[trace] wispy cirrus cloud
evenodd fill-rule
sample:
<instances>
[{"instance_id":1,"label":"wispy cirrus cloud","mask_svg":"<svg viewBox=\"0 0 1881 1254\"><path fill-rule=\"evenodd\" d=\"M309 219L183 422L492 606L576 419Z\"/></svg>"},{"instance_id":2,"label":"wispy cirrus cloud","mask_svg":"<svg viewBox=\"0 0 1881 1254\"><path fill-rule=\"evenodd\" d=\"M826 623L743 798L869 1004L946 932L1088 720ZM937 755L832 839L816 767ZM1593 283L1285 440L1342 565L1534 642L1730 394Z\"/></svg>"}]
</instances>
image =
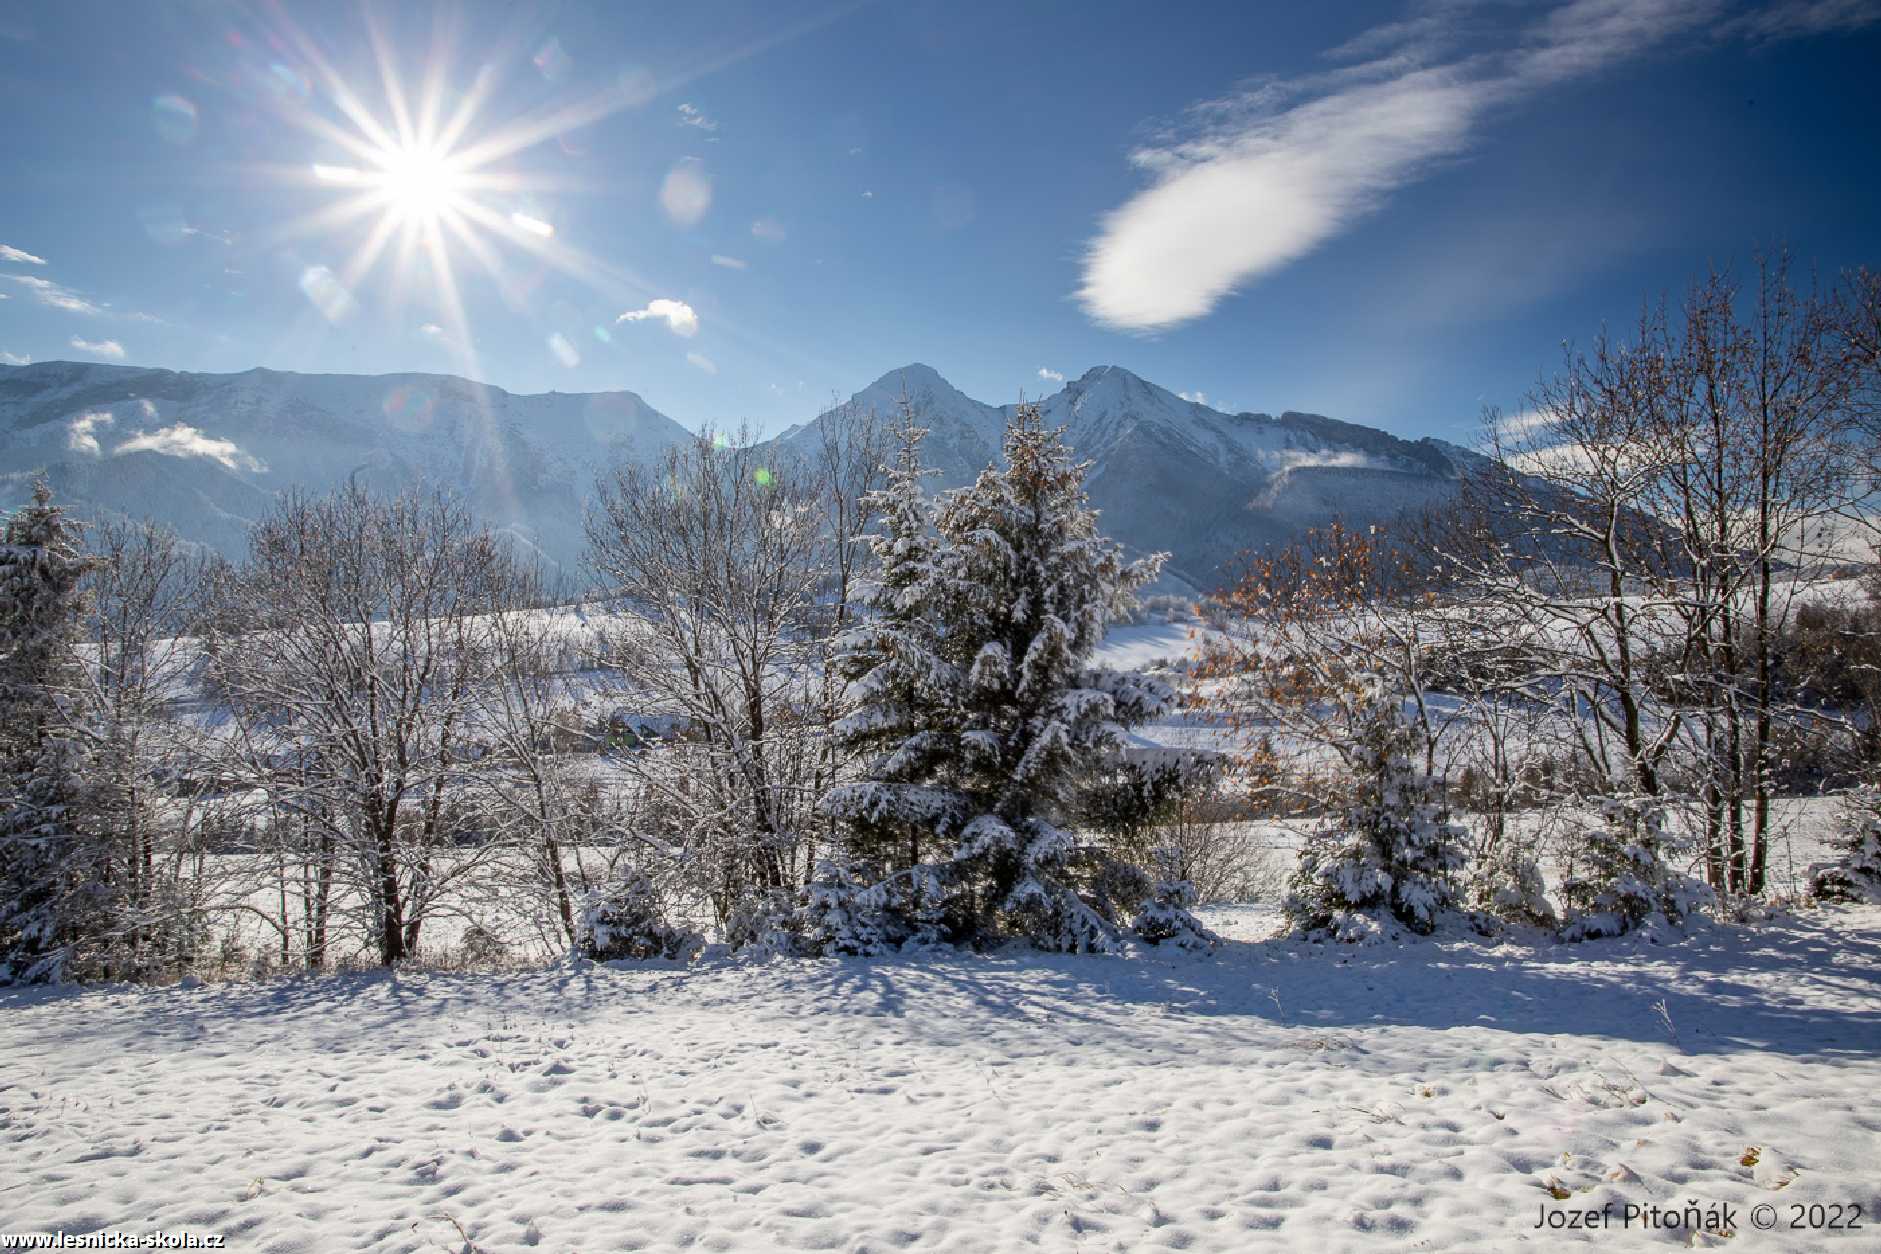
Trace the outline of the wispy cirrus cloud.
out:
<instances>
[{"instance_id":1,"label":"wispy cirrus cloud","mask_svg":"<svg viewBox=\"0 0 1881 1254\"><path fill-rule=\"evenodd\" d=\"M688 102L682 102L677 107L680 124L698 129L709 133L718 131L718 122L705 114L699 108Z\"/></svg>"},{"instance_id":2,"label":"wispy cirrus cloud","mask_svg":"<svg viewBox=\"0 0 1881 1254\"><path fill-rule=\"evenodd\" d=\"M240 469L259 473L266 470L266 464L242 450L232 441L208 436L199 429L182 422L152 431L139 431L113 448L113 456L141 452L151 452L173 457L200 457L215 461L231 470Z\"/></svg>"},{"instance_id":3,"label":"wispy cirrus cloud","mask_svg":"<svg viewBox=\"0 0 1881 1254\"><path fill-rule=\"evenodd\" d=\"M717 364L705 354L697 351L691 351L686 354L686 360L696 368L709 375L716 375L720 372Z\"/></svg>"},{"instance_id":4,"label":"wispy cirrus cloud","mask_svg":"<svg viewBox=\"0 0 1881 1254\"><path fill-rule=\"evenodd\" d=\"M75 335L69 340L70 347L77 351L114 360L124 360L126 352L122 344L115 340L108 339L96 341L89 341Z\"/></svg>"},{"instance_id":5,"label":"wispy cirrus cloud","mask_svg":"<svg viewBox=\"0 0 1881 1254\"><path fill-rule=\"evenodd\" d=\"M90 316L97 316L106 312L104 307L57 283L34 275L4 274L0 278L27 288L41 304L64 311Z\"/></svg>"},{"instance_id":6,"label":"wispy cirrus cloud","mask_svg":"<svg viewBox=\"0 0 1881 1254\"><path fill-rule=\"evenodd\" d=\"M1290 79L1264 79L1190 108L1183 120L1139 147L1129 158L1151 184L1105 216L1086 249L1077 299L1092 321L1121 330L1156 331L1202 317L1239 288L1307 255L1387 203L1393 193L1470 150L1491 111L1639 56L1678 37L1732 29L1733 0L1568 0L1540 12L1518 7L1518 25L1510 26L1504 9L1431 1L1406 19L1374 28L1327 54L1331 60L1356 62ZM1742 17L1742 37L1773 37L1848 28L1873 20L1874 5L1845 0L1792 0Z\"/></svg>"},{"instance_id":7,"label":"wispy cirrus cloud","mask_svg":"<svg viewBox=\"0 0 1881 1254\"><path fill-rule=\"evenodd\" d=\"M616 323L656 320L664 321L673 333L687 339L697 334L700 324L697 314L690 305L682 301L665 298L658 298L651 301L644 308L625 312L618 316Z\"/></svg>"},{"instance_id":8,"label":"wispy cirrus cloud","mask_svg":"<svg viewBox=\"0 0 1881 1254\"><path fill-rule=\"evenodd\" d=\"M728 269L741 271L748 268L748 262L738 257L721 254L712 254L710 260L713 265Z\"/></svg>"},{"instance_id":9,"label":"wispy cirrus cloud","mask_svg":"<svg viewBox=\"0 0 1881 1254\"><path fill-rule=\"evenodd\" d=\"M7 244L0 244L0 261L5 261L10 263L43 266L47 264L45 259Z\"/></svg>"}]
</instances>

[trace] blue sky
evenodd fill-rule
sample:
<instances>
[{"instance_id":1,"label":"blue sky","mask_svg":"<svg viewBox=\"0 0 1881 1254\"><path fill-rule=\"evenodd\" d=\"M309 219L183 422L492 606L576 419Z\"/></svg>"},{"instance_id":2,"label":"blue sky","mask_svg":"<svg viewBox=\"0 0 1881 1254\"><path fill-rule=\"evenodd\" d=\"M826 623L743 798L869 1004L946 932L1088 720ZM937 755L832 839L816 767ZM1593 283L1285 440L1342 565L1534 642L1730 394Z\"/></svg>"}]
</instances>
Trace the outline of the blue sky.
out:
<instances>
[{"instance_id":1,"label":"blue sky","mask_svg":"<svg viewBox=\"0 0 1881 1254\"><path fill-rule=\"evenodd\" d=\"M1095 364L1117 364L1227 410L1307 409L1408 434L1467 438L1484 404L1512 406L1561 350L1703 272L1781 245L1822 276L1881 260L1881 113L1872 106L1881 6L1864 0L1575 0L1551 5L1459 0L1317 6L931 3L418 5L65 2L0 12L0 360L103 359L188 370L431 371L469 374L515 391L631 389L687 425L741 421L774 430L914 359L995 404L1049 391Z\"/></svg>"}]
</instances>

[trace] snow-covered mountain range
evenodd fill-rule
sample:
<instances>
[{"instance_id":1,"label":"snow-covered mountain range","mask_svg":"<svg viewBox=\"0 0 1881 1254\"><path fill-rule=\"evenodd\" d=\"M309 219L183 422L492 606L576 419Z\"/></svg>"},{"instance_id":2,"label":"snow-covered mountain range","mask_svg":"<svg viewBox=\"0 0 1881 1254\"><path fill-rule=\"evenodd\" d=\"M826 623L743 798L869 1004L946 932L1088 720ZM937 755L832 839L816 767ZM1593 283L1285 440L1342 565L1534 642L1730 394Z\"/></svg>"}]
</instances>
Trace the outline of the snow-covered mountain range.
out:
<instances>
[{"instance_id":1,"label":"snow-covered mountain range","mask_svg":"<svg viewBox=\"0 0 1881 1254\"><path fill-rule=\"evenodd\" d=\"M1463 448L1434 439L1407 441L1378 430L1307 413L1226 413L1189 401L1118 366L1096 367L1039 402L1047 425L1066 427L1067 441L1091 465L1086 484L1105 531L1136 551L1170 551L1169 574L1193 588L1208 589L1219 581L1223 565L1245 550L1257 549L1337 518L1360 525L1432 505L1454 496L1460 471L1481 457ZM1014 406L992 407L960 393L929 366L914 364L885 375L849 402L891 415L904 398L928 432L923 451L940 487L964 485L998 455L1004 425ZM779 438L785 446L813 442L818 419Z\"/></svg>"},{"instance_id":2,"label":"snow-covered mountain range","mask_svg":"<svg viewBox=\"0 0 1881 1254\"><path fill-rule=\"evenodd\" d=\"M617 457L652 459L689 430L630 392L525 395L442 375L306 375L263 370L221 376L89 363L49 362L0 369L0 506L18 505L36 473L47 474L58 497L88 516L155 517L194 540L233 556L242 552L245 529L284 488L324 491L353 479L387 489L427 480L459 490L485 519L558 563L579 561L582 507L596 472ZM1194 587L1212 586L1224 560L1335 516L1364 523L1446 499L1473 454L1436 440L1406 441L1371 428L1307 414L1226 414L1182 398L1119 367L1099 367L1040 401L1049 424L1066 426L1070 444L1092 464L1088 487L1109 532L1135 551L1170 550L1172 575ZM925 451L942 487L966 483L996 456L1009 410L967 398L927 365L915 364L887 373L851 401L890 415L904 398L930 432ZM783 449L807 449L824 415L776 439Z\"/></svg>"}]
</instances>

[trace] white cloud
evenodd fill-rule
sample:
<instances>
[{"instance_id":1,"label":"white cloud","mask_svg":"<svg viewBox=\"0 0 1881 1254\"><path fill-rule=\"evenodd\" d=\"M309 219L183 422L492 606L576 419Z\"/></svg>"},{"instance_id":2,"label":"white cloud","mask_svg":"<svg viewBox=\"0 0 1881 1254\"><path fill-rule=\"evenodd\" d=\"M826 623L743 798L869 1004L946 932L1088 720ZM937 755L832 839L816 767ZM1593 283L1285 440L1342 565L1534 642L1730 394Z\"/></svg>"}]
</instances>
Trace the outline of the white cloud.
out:
<instances>
[{"instance_id":1,"label":"white cloud","mask_svg":"<svg viewBox=\"0 0 1881 1254\"><path fill-rule=\"evenodd\" d=\"M439 324L427 322L421 325L418 329L421 334L429 338L442 339L446 333Z\"/></svg>"},{"instance_id":2,"label":"white cloud","mask_svg":"<svg viewBox=\"0 0 1881 1254\"><path fill-rule=\"evenodd\" d=\"M686 353L686 360L692 365L709 375L717 375L719 370L715 362L703 353L695 351Z\"/></svg>"},{"instance_id":3,"label":"white cloud","mask_svg":"<svg viewBox=\"0 0 1881 1254\"><path fill-rule=\"evenodd\" d=\"M1065 376L1060 372L1044 367L1039 367L1037 374L1040 379L1051 382L1060 383L1065 382Z\"/></svg>"},{"instance_id":4,"label":"white cloud","mask_svg":"<svg viewBox=\"0 0 1881 1254\"><path fill-rule=\"evenodd\" d=\"M875 193L871 190L864 190L861 194L864 199L872 199L875 197Z\"/></svg>"},{"instance_id":5,"label":"white cloud","mask_svg":"<svg viewBox=\"0 0 1881 1254\"><path fill-rule=\"evenodd\" d=\"M510 215L510 223L521 231L542 238L552 238L556 232L554 226L545 220L520 212L515 212Z\"/></svg>"},{"instance_id":6,"label":"white cloud","mask_svg":"<svg viewBox=\"0 0 1881 1254\"><path fill-rule=\"evenodd\" d=\"M1721 33L1741 36L1759 44L1789 38L1860 29L1881 20L1881 8L1871 0L1772 0L1726 24Z\"/></svg>"},{"instance_id":7,"label":"white cloud","mask_svg":"<svg viewBox=\"0 0 1881 1254\"><path fill-rule=\"evenodd\" d=\"M12 366L23 366L31 363L31 357L15 354L9 351L0 350L0 362Z\"/></svg>"},{"instance_id":8,"label":"white cloud","mask_svg":"<svg viewBox=\"0 0 1881 1254\"><path fill-rule=\"evenodd\" d=\"M193 426L180 423L151 432L139 432L113 449L114 456L137 452L152 452L174 457L201 457L216 461L229 469L241 469L257 472L266 471L265 463L242 451L233 441L209 437Z\"/></svg>"},{"instance_id":9,"label":"white cloud","mask_svg":"<svg viewBox=\"0 0 1881 1254\"><path fill-rule=\"evenodd\" d=\"M703 163L696 158L684 158L670 170L663 181L659 193L660 205L671 221L680 226L691 226L701 220L709 209L712 199L712 185Z\"/></svg>"},{"instance_id":10,"label":"white cloud","mask_svg":"<svg viewBox=\"0 0 1881 1254\"><path fill-rule=\"evenodd\" d=\"M0 277L28 288L43 305L92 317L104 313L104 308L55 282L30 275L7 274Z\"/></svg>"},{"instance_id":11,"label":"white cloud","mask_svg":"<svg viewBox=\"0 0 1881 1254\"><path fill-rule=\"evenodd\" d=\"M617 322L636 322L649 319L664 320L674 334L687 338L696 335L699 329L699 319L691 306L681 301L664 298L651 300L645 308L625 312L617 318Z\"/></svg>"},{"instance_id":12,"label":"white cloud","mask_svg":"<svg viewBox=\"0 0 1881 1254\"><path fill-rule=\"evenodd\" d=\"M78 416L68 424L67 447L75 451L85 452L95 456L101 455L101 448L95 432L97 428L114 424L114 415L106 411L95 411Z\"/></svg>"},{"instance_id":13,"label":"white cloud","mask_svg":"<svg viewBox=\"0 0 1881 1254\"><path fill-rule=\"evenodd\" d=\"M48 264L44 259L28 252L6 244L0 244L0 260L13 263L36 265L42 266Z\"/></svg>"},{"instance_id":14,"label":"white cloud","mask_svg":"<svg viewBox=\"0 0 1881 1254\"><path fill-rule=\"evenodd\" d=\"M750 229L752 235L757 238L769 242L777 242L783 240L786 236L785 228L775 218L765 217L753 222Z\"/></svg>"},{"instance_id":15,"label":"white cloud","mask_svg":"<svg viewBox=\"0 0 1881 1254\"><path fill-rule=\"evenodd\" d=\"M1495 419L1494 428L1497 435L1504 440L1516 440L1530 438L1537 432L1559 421L1559 415L1544 411L1525 411L1520 413L1500 415Z\"/></svg>"},{"instance_id":16,"label":"white cloud","mask_svg":"<svg viewBox=\"0 0 1881 1254\"><path fill-rule=\"evenodd\" d=\"M680 117L680 124L696 128L706 132L715 132L718 128L717 121L709 117L691 103L683 102L676 107Z\"/></svg>"},{"instance_id":17,"label":"white cloud","mask_svg":"<svg viewBox=\"0 0 1881 1254\"><path fill-rule=\"evenodd\" d=\"M1092 320L1114 328L1145 331L1171 327L1205 315L1241 286L1303 257L1378 208L1396 191L1469 148L1486 113L1546 87L1614 65L1715 16L1722 0L1570 0L1505 40L1501 51L1430 62L1432 23L1420 22L1384 26L1337 51L1375 54L1373 60L1294 80L1270 80L1192 107L1184 124L1133 153L1131 159L1153 182L1108 214L1087 249L1077 298Z\"/></svg>"},{"instance_id":18,"label":"white cloud","mask_svg":"<svg viewBox=\"0 0 1881 1254\"><path fill-rule=\"evenodd\" d=\"M556 332L548 336L547 343L550 351L564 367L572 368L579 365L581 359L573 344L562 333Z\"/></svg>"},{"instance_id":19,"label":"white cloud","mask_svg":"<svg viewBox=\"0 0 1881 1254\"><path fill-rule=\"evenodd\" d=\"M745 260L732 256L720 254L713 254L710 259L712 264L724 268L741 271L747 269L748 264Z\"/></svg>"},{"instance_id":20,"label":"white cloud","mask_svg":"<svg viewBox=\"0 0 1881 1254\"><path fill-rule=\"evenodd\" d=\"M115 360L122 360L126 355L123 345L114 340L88 341L74 335L69 341L70 347L77 351Z\"/></svg>"},{"instance_id":21,"label":"white cloud","mask_svg":"<svg viewBox=\"0 0 1881 1254\"><path fill-rule=\"evenodd\" d=\"M1391 469L1390 464L1358 451L1349 450L1336 452L1292 449L1282 451L1269 458L1269 464L1278 472L1283 473L1300 469L1325 467L1342 468L1374 468Z\"/></svg>"},{"instance_id":22,"label":"white cloud","mask_svg":"<svg viewBox=\"0 0 1881 1254\"><path fill-rule=\"evenodd\" d=\"M1196 404L1207 405L1207 396L1205 392L1199 390L1191 392L1181 391L1177 393L1180 399Z\"/></svg>"}]
</instances>

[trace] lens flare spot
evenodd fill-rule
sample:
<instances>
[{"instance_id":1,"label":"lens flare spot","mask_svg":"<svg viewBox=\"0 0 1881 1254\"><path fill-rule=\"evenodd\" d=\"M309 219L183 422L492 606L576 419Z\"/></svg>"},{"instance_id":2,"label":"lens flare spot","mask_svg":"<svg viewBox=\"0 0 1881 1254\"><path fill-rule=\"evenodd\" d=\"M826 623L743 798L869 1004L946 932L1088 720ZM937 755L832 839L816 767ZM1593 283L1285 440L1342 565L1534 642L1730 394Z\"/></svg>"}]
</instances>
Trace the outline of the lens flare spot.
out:
<instances>
[{"instance_id":1,"label":"lens flare spot","mask_svg":"<svg viewBox=\"0 0 1881 1254\"><path fill-rule=\"evenodd\" d=\"M545 220L519 212L510 214L510 221L517 229L542 238L551 238L555 233L555 227Z\"/></svg>"},{"instance_id":2,"label":"lens flare spot","mask_svg":"<svg viewBox=\"0 0 1881 1254\"><path fill-rule=\"evenodd\" d=\"M703 218L712 203L712 185L702 162L695 158L686 158L672 168L663 180L659 193L661 207L671 221L682 227L692 226Z\"/></svg>"},{"instance_id":3,"label":"lens flare spot","mask_svg":"<svg viewBox=\"0 0 1881 1254\"><path fill-rule=\"evenodd\" d=\"M411 434L422 434L432 427L436 413L436 399L429 391L401 384L389 390L382 401L382 411L389 424L399 431Z\"/></svg>"},{"instance_id":4,"label":"lens flare spot","mask_svg":"<svg viewBox=\"0 0 1881 1254\"><path fill-rule=\"evenodd\" d=\"M172 144L185 145L193 141L199 128L199 112L197 106L185 97L170 92L155 98L152 105L154 126L160 138Z\"/></svg>"},{"instance_id":5,"label":"lens flare spot","mask_svg":"<svg viewBox=\"0 0 1881 1254\"><path fill-rule=\"evenodd\" d=\"M593 327L593 333L596 340L601 343L606 344L611 343L611 335L605 327L598 325Z\"/></svg>"},{"instance_id":6,"label":"lens flare spot","mask_svg":"<svg viewBox=\"0 0 1881 1254\"><path fill-rule=\"evenodd\" d=\"M534 65L545 80L555 82L565 76L572 65L572 59L562 46L558 38L551 36L538 50L532 59Z\"/></svg>"},{"instance_id":7,"label":"lens flare spot","mask_svg":"<svg viewBox=\"0 0 1881 1254\"><path fill-rule=\"evenodd\" d=\"M300 277L299 286L305 296L329 322L338 323L350 316L356 306L352 295L331 270L324 265L308 266Z\"/></svg>"},{"instance_id":8,"label":"lens flare spot","mask_svg":"<svg viewBox=\"0 0 1881 1254\"><path fill-rule=\"evenodd\" d=\"M580 356L572 343L558 331L550 335L547 342L550 351L563 366L572 368L580 364Z\"/></svg>"},{"instance_id":9,"label":"lens flare spot","mask_svg":"<svg viewBox=\"0 0 1881 1254\"><path fill-rule=\"evenodd\" d=\"M770 486L773 481L773 474L767 467L757 467L753 473L753 479L760 486Z\"/></svg>"},{"instance_id":10,"label":"lens flare spot","mask_svg":"<svg viewBox=\"0 0 1881 1254\"><path fill-rule=\"evenodd\" d=\"M278 96L287 97L298 100L307 100L311 94L311 85L306 75L294 68L280 63L272 63L265 81L270 89Z\"/></svg>"}]
</instances>

